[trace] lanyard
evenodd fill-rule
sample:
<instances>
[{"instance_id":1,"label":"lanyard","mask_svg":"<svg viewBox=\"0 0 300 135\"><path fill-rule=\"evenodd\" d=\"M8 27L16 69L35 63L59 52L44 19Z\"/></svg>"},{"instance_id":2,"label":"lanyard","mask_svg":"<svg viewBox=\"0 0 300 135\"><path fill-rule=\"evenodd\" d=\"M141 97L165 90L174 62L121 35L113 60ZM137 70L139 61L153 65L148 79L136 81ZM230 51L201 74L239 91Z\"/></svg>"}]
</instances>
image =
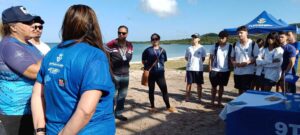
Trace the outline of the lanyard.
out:
<instances>
[{"instance_id":1,"label":"lanyard","mask_svg":"<svg viewBox=\"0 0 300 135\"><path fill-rule=\"evenodd\" d=\"M122 48L118 46L118 48L119 52L122 57L123 61L126 61L127 60L126 56L127 50L128 52L127 46L126 44L126 46Z\"/></svg>"}]
</instances>

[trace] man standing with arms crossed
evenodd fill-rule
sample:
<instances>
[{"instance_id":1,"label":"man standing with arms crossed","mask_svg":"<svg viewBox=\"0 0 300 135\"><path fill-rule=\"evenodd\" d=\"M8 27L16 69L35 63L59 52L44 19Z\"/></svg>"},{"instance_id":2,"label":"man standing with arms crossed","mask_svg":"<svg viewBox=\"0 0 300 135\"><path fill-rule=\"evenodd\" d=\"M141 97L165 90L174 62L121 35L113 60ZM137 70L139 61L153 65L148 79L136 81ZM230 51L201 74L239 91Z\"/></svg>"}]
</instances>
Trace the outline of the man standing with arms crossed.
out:
<instances>
[{"instance_id":1,"label":"man standing with arms crossed","mask_svg":"<svg viewBox=\"0 0 300 135\"><path fill-rule=\"evenodd\" d=\"M115 83L116 91L115 101L116 105L115 110L115 118L116 118L122 121L128 121L127 117L123 116L122 113L124 111L124 107L125 99L127 95L127 93L129 82L129 66L130 68L129 62L131 61L132 57L133 48L132 43L127 41L126 39L128 34L128 27L124 25L122 25L118 27L118 38L115 39L107 43L107 51L109 52L111 61L113 74Z\"/></svg>"},{"instance_id":2,"label":"man standing with arms crossed","mask_svg":"<svg viewBox=\"0 0 300 135\"><path fill-rule=\"evenodd\" d=\"M240 40L235 43L234 43L232 52L231 53L231 60L234 67L234 76L235 88L239 90L239 94L241 94L247 90L251 89L251 84L253 80L254 76L255 67L254 63L257 56L258 56L259 50L258 45L252 40L248 38L248 31L247 27L243 26L240 26L237 30L239 39Z\"/></svg>"}]
</instances>

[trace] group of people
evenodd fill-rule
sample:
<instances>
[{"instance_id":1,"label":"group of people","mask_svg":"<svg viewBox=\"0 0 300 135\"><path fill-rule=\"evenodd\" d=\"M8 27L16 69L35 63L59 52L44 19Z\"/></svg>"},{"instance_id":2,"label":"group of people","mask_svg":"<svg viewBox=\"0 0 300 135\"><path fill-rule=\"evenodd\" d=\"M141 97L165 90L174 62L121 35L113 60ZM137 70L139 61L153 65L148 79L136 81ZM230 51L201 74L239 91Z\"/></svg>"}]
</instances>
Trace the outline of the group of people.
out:
<instances>
[{"instance_id":1,"label":"group of people","mask_svg":"<svg viewBox=\"0 0 300 135\"><path fill-rule=\"evenodd\" d=\"M1 30L3 38L0 43L0 113L0 134L10 135L25 134L67 134L115 134L115 118L125 122L128 118L122 115L124 105L129 83L129 63L132 58L133 48L132 43L126 40L128 33L128 27L123 25L118 28L118 37L104 45L102 40L102 36L97 17L93 9L85 5L73 5L66 11L61 29L62 42L50 50L49 46L40 40L43 28L44 20L39 16L33 16L22 6L16 6L8 8L2 12L2 20L3 26ZM171 112L176 112L177 110L170 106L164 74L164 63L167 59L166 51L159 46L160 35L154 33L151 37L152 47L147 48L143 54L142 60L145 68L149 70L149 66L153 65L149 78L149 97L151 105L151 111L155 112L154 99L154 87L156 82L162 91L167 110Z\"/></svg>"},{"instance_id":2,"label":"group of people","mask_svg":"<svg viewBox=\"0 0 300 135\"><path fill-rule=\"evenodd\" d=\"M3 37L0 43L0 123L5 128L0 134L14 135L21 134L57 134L61 135L78 134L115 134L115 118L125 122L129 119L123 115L129 83L129 70L133 52L133 44L126 39L129 31L127 26L123 25L118 27L118 37L107 43L103 44L101 31L97 17L93 9L85 5L73 5L66 11L61 28L62 42L51 49L44 43L40 39L45 21L39 16L34 16L27 12L26 8L22 6L10 7L2 12L2 29ZM269 90L278 83L283 84L284 73L295 73L294 66L296 57L298 53L298 47L293 33L279 32L270 33L265 41L263 40L257 44L252 40L248 38L247 28L243 26L238 29L239 41L231 45L227 42L229 34L224 31L219 32L219 39L214 48L210 53L209 64L209 78L212 85L212 99L210 103L214 104L218 85L218 105L222 106L221 100L224 89L228 82L231 68L234 68L234 74L235 88L239 89L240 94L256 85L263 90ZM151 46L146 48L142 54L142 62L145 70L149 71L148 83L150 107L150 112L156 112L154 98L155 82L160 89L168 112L177 112L176 108L170 105L165 75L165 63L167 59L167 51L160 46L160 34L154 33L150 36ZM198 96L200 100L202 96L203 72L203 65L206 55L206 51L200 43L200 35L196 32L192 36L192 46L188 47L185 54L185 58L187 62L186 71L186 101L189 101L192 83L196 83ZM287 89L281 88L290 92L295 92L294 84L287 83ZM262 80L255 82L252 80Z\"/></svg>"},{"instance_id":3,"label":"group of people","mask_svg":"<svg viewBox=\"0 0 300 135\"><path fill-rule=\"evenodd\" d=\"M278 32L272 32L267 35L266 39L258 39L257 42L249 38L248 37L248 30L246 26L242 26L237 29L238 41L232 44L232 45L228 43L229 34L225 31L221 31L218 35L218 41L210 52L209 62L208 63L209 79L212 86L211 93L211 104L215 106L216 97L216 93L218 93L217 106L222 107L222 97L224 90L224 86L227 86L230 74L232 68L234 72L234 87L238 89L238 93L241 94L247 90L256 88L256 90L269 91L275 86L277 91L279 87L284 92L296 93L296 87L295 82L287 81L285 79L285 75L289 74L294 76L296 75L298 59L298 54L300 47L300 43L297 41L296 34L290 31L286 32L282 31ZM199 34L192 34L192 45L186 51L185 58L187 61L186 70L186 78L187 82L186 89L186 96L185 100L189 101L192 82L197 84L198 97L201 102L203 78L203 63L205 59L206 53L202 45L199 44L200 38ZM217 85L220 88L217 90Z\"/></svg>"}]
</instances>

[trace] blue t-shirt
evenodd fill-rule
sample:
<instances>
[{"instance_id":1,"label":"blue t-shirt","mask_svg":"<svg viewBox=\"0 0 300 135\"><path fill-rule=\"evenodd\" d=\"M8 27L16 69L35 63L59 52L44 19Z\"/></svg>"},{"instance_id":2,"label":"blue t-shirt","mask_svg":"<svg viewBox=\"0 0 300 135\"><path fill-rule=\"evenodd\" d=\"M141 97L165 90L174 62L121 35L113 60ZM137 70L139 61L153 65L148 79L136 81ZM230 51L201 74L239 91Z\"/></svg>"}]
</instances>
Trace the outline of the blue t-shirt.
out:
<instances>
[{"instance_id":1,"label":"blue t-shirt","mask_svg":"<svg viewBox=\"0 0 300 135\"><path fill-rule=\"evenodd\" d=\"M295 47L295 49L299 51L300 49L300 42L298 41L292 44L291 45ZM295 72L297 72L298 64L298 60L299 52L296 56L295 65L294 66Z\"/></svg>"},{"instance_id":2,"label":"blue t-shirt","mask_svg":"<svg viewBox=\"0 0 300 135\"><path fill-rule=\"evenodd\" d=\"M154 65L150 72L163 72L164 70L164 64L167 60L167 58L166 51L162 48L160 47L159 49L155 49L152 47L148 47L147 50L146 48L142 54L142 61L144 61L144 68L147 70L151 69L150 68L156 60L157 58L159 59L157 64Z\"/></svg>"},{"instance_id":3,"label":"blue t-shirt","mask_svg":"<svg viewBox=\"0 0 300 135\"><path fill-rule=\"evenodd\" d=\"M296 57L296 51L295 47L291 46L293 45L287 44L283 46L282 47L284 51L283 58L283 62L281 66L281 67L283 71L286 70L287 67L289 63L289 59L293 57Z\"/></svg>"},{"instance_id":4,"label":"blue t-shirt","mask_svg":"<svg viewBox=\"0 0 300 135\"><path fill-rule=\"evenodd\" d=\"M46 119L47 121L46 126L47 134L58 134L69 120L75 111L81 96L85 91L92 90L100 90L104 93L97 106L94 114L90 121L78 134L115 134L115 122L113 112L114 85L111 77L109 63L107 58L104 52L86 43L77 43L71 46L70 43L76 43L72 40L69 41L65 41L54 48L44 57L37 79L37 81L44 85L44 93L46 109Z\"/></svg>"},{"instance_id":5,"label":"blue t-shirt","mask_svg":"<svg viewBox=\"0 0 300 135\"><path fill-rule=\"evenodd\" d=\"M30 97L31 97L34 80L28 78L23 75L24 72L30 65L35 64L42 59L41 53L30 43L26 44L19 41L15 38L7 36L3 38L0 44L0 114L5 115L18 115L31 114L30 103Z\"/></svg>"}]
</instances>

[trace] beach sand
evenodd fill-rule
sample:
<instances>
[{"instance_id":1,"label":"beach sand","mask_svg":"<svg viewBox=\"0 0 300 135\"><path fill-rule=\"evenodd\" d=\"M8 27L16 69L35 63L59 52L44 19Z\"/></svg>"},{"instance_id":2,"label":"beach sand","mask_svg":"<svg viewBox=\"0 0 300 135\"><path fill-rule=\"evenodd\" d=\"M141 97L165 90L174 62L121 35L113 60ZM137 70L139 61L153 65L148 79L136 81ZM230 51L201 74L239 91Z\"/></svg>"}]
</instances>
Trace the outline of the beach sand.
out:
<instances>
[{"instance_id":1,"label":"beach sand","mask_svg":"<svg viewBox=\"0 0 300 135\"><path fill-rule=\"evenodd\" d=\"M185 61L182 59L171 60L166 63L166 78L171 106L176 107L178 111L177 113L171 113L166 110L159 88L156 85L155 92L155 105L158 109L158 113L150 113L149 111L150 105L148 97L148 87L142 86L140 83L142 72L140 63L131 64L130 77L130 81L128 93L126 100L124 116L128 117L128 121L125 122L116 120L117 129L116 134L119 135L130 135L134 134L145 135L221 135L225 134L225 124L218 116L222 108L212 107L208 107L210 100L211 85L208 76L208 72L204 72L203 98L201 104L197 98L196 87L195 83L192 87L192 94L190 102L185 102L184 99L186 82L185 84ZM233 99L237 96L237 90L234 89L233 74L231 74L228 86L225 89L223 100L224 105ZM299 88L299 83L296 84Z\"/></svg>"}]
</instances>

